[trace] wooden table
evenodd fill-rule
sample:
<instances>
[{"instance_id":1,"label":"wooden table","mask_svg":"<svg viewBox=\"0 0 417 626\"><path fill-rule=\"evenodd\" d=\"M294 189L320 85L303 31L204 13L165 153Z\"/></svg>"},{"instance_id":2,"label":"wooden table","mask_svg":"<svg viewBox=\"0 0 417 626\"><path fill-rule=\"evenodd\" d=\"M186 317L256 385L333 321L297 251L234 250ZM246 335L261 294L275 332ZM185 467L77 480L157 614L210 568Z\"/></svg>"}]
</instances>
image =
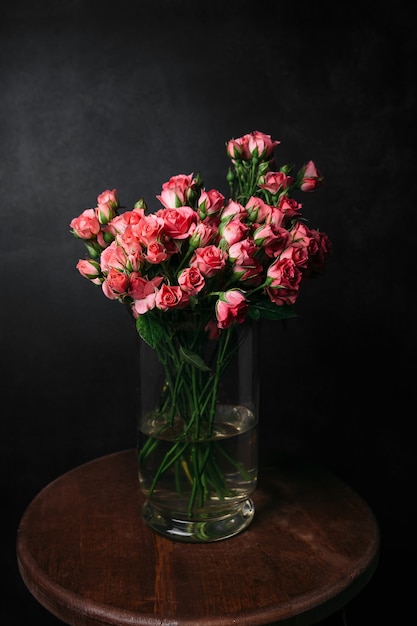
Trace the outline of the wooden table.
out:
<instances>
[{"instance_id":1,"label":"wooden table","mask_svg":"<svg viewBox=\"0 0 417 626\"><path fill-rule=\"evenodd\" d=\"M259 482L254 498L256 512L252 526L233 538L207 544L178 543L154 534L142 521L140 512L143 499L138 486L135 450L126 450L87 463L61 476L38 494L24 513L17 533L17 553L19 570L28 589L47 610L71 626L162 626L207 626L284 624L302 626L316 623L340 609L362 590L373 574L378 562L379 530L373 514L365 502L347 485L334 475L318 467L285 464L275 468L261 468Z\"/></svg>"}]
</instances>

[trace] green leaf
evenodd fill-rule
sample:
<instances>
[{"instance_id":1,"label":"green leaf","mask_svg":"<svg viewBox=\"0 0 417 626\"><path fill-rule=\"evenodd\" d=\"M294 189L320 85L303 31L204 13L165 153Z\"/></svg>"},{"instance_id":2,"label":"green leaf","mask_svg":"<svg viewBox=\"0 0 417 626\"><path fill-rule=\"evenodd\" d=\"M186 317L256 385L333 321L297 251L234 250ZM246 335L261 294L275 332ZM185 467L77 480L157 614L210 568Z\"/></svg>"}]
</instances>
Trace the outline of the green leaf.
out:
<instances>
[{"instance_id":1,"label":"green leaf","mask_svg":"<svg viewBox=\"0 0 417 626\"><path fill-rule=\"evenodd\" d=\"M252 306L250 306L248 312L250 318L254 320L259 320L261 316L260 312L256 307Z\"/></svg>"},{"instance_id":2,"label":"green leaf","mask_svg":"<svg viewBox=\"0 0 417 626\"><path fill-rule=\"evenodd\" d=\"M189 364L198 369L202 371L210 371L210 369L199 355L187 349L182 346L180 346L179 350L180 360Z\"/></svg>"},{"instance_id":3,"label":"green leaf","mask_svg":"<svg viewBox=\"0 0 417 626\"><path fill-rule=\"evenodd\" d=\"M152 315L146 314L142 314L137 318L136 323L136 328L140 336L151 348L155 349L161 340L164 336L164 330L160 323Z\"/></svg>"},{"instance_id":4,"label":"green leaf","mask_svg":"<svg viewBox=\"0 0 417 626\"><path fill-rule=\"evenodd\" d=\"M252 319L258 319L261 317L272 320L286 319L299 316L298 315L291 306L285 305L279 306L269 300L265 300L254 304L250 304L249 309L249 314Z\"/></svg>"}]
</instances>

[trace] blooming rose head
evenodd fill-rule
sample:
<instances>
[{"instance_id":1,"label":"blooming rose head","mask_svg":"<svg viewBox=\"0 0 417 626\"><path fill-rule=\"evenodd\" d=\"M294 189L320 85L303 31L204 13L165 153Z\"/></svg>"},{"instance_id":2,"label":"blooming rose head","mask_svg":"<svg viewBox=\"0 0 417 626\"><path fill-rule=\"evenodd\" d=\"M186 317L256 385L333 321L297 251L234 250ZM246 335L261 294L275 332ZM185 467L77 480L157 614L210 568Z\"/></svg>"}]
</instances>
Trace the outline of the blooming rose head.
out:
<instances>
[{"instance_id":1,"label":"blooming rose head","mask_svg":"<svg viewBox=\"0 0 417 626\"><path fill-rule=\"evenodd\" d=\"M124 234L117 234L115 240L117 244L122 247L127 254L133 254L141 252L142 248L142 244L137 234L137 230L133 227L129 225L123 233Z\"/></svg>"},{"instance_id":2,"label":"blooming rose head","mask_svg":"<svg viewBox=\"0 0 417 626\"><path fill-rule=\"evenodd\" d=\"M304 240L299 240L301 241L291 243L280 255L280 259L288 258L292 260L299 269L306 269L309 262L309 258L308 245Z\"/></svg>"},{"instance_id":3,"label":"blooming rose head","mask_svg":"<svg viewBox=\"0 0 417 626\"><path fill-rule=\"evenodd\" d=\"M126 251L114 241L102 252L100 259L101 268L103 272L107 272L111 269L116 269L122 271L126 268L127 258Z\"/></svg>"},{"instance_id":4,"label":"blooming rose head","mask_svg":"<svg viewBox=\"0 0 417 626\"><path fill-rule=\"evenodd\" d=\"M129 277L125 273L112 268L105 277L104 281L102 283L102 288L105 295L110 299L114 300L126 295L129 287Z\"/></svg>"},{"instance_id":5,"label":"blooming rose head","mask_svg":"<svg viewBox=\"0 0 417 626\"><path fill-rule=\"evenodd\" d=\"M178 283L182 290L186 293L191 296L195 296L204 288L205 284L205 280L200 270L196 267L188 267L181 271L178 277Z\"/></svg>"},{"instance_id":6,"label":"blooming rose head","mask_svg":"<svg viewBox=\"0 0 417 626\"><path fill-rule=\"evenodd\" d=\"M227 253L214 245L208 245L208 246L196 249L189 265L192 267L197 267L203 276L209 278L213 276L225 268L227 257Z\"/></svg>"},{"instance_id":7,"label":"blooming rose head","mask_svg":"<svg viewBox=\"0 0 417 626\"><path fill-rule=\"evenodd\" d=\"M216 312L217 324L219 328L224 329L229 327L234 323L243 323L246 318L248 310L248 304L242 291L236 289L232 289L225 292L220 293L218 301L216 303Z\"/></svg>"},{"instance_id":8,"label":"blooming rose head","mask_svg":"<svg viewBox=\"0 0 417 626\"><path fill-rule=\"evenodd\" d=\"M106 190L99 194L97 198L97 205L107 205L113 208L113 209L117 209L119 206L118 193L116 188L112 190Z\"/></svg>"},{"instance_id":9,"label":"blooming rose head","mask_svg":"<svg viewBox=\"0 0 417 626\"><path fill-rule=\"evenodd\" d=\"M162 217L158 217L158 215L151 213L151 214L143 216L134 227L133 229L140 242L145 246L147 246L151 243L159 239L164 225L164 221Z\"/></svg>"},{"instance_id":10,"label":"blooming rose head","mask_svg":"<svg viewBox=\"0 0 417 626\"><path fill-rule=\"evenodd\" d=\"M291 305L295 303L299 293L299 287L302 277L302 273L291 258L279 258L269 266L267 273L267 284L266 291L271 301L278 305L286 304Z\"/></svg>"},{"instance_id":11,"label":"blooming rose head","mask_svg":"<svg viewBox=\"0 0 417 626\"><path fill-rule=\"evenodd\" d=\"M182 291L181 287L177 286L171 286L163 284L157 293L156 296L155 304L157 308L163 311L167 311L169 309L185 306L188 302L188 295Z\"/></svg>"},{"instance_id":12,"label":"blooming rose head","mask_svg":"<svg viewBox=\"0 0 417 626\"><path fill-rule=\"evenodd\" d=\"M171 209L169 208L158 211L157 216L163 220L163 226L162 230L164 234L173 239L184 239L189 237L195 229L198 215L192 208L186 206L182 206L177 208Z\"/></svg>"},{"instance_id":13,"label":"blooming rose head","mask_svg":"<svg viewBox=\"0 0 417 626\"><path fill-rule=\"evenodd\" d=\"M264 176L260 177L259 187L269 192L274 195L278 193L283 190L287 189L294 181L294 179L283 172L279 171L280 172L269 172Z\"/></svg>"},{"instance_id":14,"label":"blooming rose head","mask_svg":"<svg viewBox=\"0 0 417 626\"><path fill-rule=\"evenodd\" d=\"M118 234L123 234L128 226L132 226L138 223L143 216L143 211L138 210L134 209L133 211L127 211L119 215L117 215L107 224L106 229L110 232L115 236Z\"/></svg>"},{"instance_id":15,"label":"blooming rose head","mask_svg":"<svg viewBox=\"0 0 417 626\"><path fill-rule=\"evenodd\" d=\"M149 243L143 255L148 263L155 265L162 263L167 260L169 255L167 250L161 241L156 240Z\"/></svg>"},{"instance_id":16,"label":"blooming rose head","mask_svg":"<svg viewBox=\"0 0 417 626\"><path fill-rule=\"evenodd\" d=\"M79 238L86 240L92 239L96 237L100 230L100 224L94 209L85 209L81 214L81 215L71 220L70 225L73 235Z\"/></svg>"},{"instance_id":17,"label":"blooming rose head","mask_svg":"<svg viewBox=\"0 0 417 626\"><path fill-rule=\"evenodd\" d=\"M273 223L261 225L254 233L254 242L264 250L268 257L276 257L290 243L290 233L284 228L276 226Z\"/></svg>"},{"instance_id":18,"label":"blooming rose head","mask_svg":"<svg viewBox=\"0 0 417 626\"><path fill-rule=\"evenodd\" d=\"M193 177L193 174L187 175L180 174L172 177L166 182L162 186L161 194L156 196L156 197L165 208L176 208L190 204L195 197L196 189L200 183L199 179Z\"/></svg>"},{"instance_id":19,"label":"blooming rose head","mask_svg":"<svg viewBox=\"0 0 417 626\"><path fill-rule=\"evenodd\" d=\"M151 280L141 277L139 273L132 273L129 278L129 296L134 299L132 306L132 310L134 317L145 313L155 307L155 304L157 291L163 279L162 277L156 277Z\"/></svg>"},{"instance_id":20,"label":"blooming rose head","mask_svg":"<svg viewBox=\"0 0 417 626\"><path fill-rule=\"evenodd\" d=\"M297 202L295 199L291 198L286 195L282 195L279 200L278 207L283 214L288 217L292 217L300 215L302 204Z\"/></svg>"}]
</instances>

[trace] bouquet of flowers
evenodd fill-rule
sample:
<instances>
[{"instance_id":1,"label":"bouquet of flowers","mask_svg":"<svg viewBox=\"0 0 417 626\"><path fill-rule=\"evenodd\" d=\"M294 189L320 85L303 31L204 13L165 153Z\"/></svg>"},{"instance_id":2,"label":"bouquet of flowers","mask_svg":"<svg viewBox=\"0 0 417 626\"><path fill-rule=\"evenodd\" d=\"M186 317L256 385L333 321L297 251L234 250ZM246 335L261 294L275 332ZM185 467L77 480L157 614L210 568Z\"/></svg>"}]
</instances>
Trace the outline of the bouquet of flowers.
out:
<instances>
[{"instance_id":1,"label":"bouquet of flowers","mask_svg":"<svg viewBox=\"0 0 417 626\"><path fill-rule=\"evenodd\" d=\"M206 187L198 173L175 175L162 185L162 190L156 197L161 206L149 212L144 198L140 198L130 210L122 210L116 188L98 194L96 207L85 210L70 222L71 233L84 242L88 255L76 265L81 275L101 288L106 297L126 304L134 317L138 334L157 354L165 370L165 381L156 412L160 415L158 437L150 436L140 451L140 464L144 465L157 448L157 440L180 419L184 426L172 440L171 448L159 458L157 470L148 487L148 495L152 494L162 476L174 469L182 471L192 489L187 501L190 516L197 501L201 507L211 488L221 499L227 491L206 446L197 448L191 443L212 436L215 423L218 386L239 344L233 338L236 328L248 320L281 319L295 315L294 307L305 280L323 273L331 245L326 233L310 227L302 214L302 205L294 196L294 192L312 192L322 184L322 177L313 161L309 161L294 175L292 165L277 167L274 154L279 143L263 132L255 131L225 143L230 165L227 175L228 198L216 189ZM208 357L206 348L209 344L213 347Z\"/></svg>"}]
</instances>

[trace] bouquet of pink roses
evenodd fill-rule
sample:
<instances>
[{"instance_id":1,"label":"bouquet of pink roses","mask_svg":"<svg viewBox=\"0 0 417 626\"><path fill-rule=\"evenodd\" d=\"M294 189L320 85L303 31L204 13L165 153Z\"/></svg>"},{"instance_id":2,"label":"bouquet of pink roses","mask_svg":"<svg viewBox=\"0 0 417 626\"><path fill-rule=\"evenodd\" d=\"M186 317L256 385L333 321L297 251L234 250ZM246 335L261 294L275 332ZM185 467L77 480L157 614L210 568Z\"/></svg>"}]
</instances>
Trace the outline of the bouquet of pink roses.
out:
<instances>
[{"instance_id":1,"label":"bouquet of pink roses","mask_svg":"<svg viewBox=\"0 0 417 626\"><path fill-rule=\"evenodd\" d=\"M89 257L79 261L77 267L82 276L101 287L108 298L128 303L141 328L141 316L152 311L163 312L186 309L211 311L208 321L210 334L216 335L235 322L241 323L246 316L278 318L291 314L287 307L295 304L302 284L311 276L323 272L331 244L326 233L309 227L301 215L302 204L290 196L296 190L311 192L321 185L322 177L311 160L293 178L290 165L275 168L274 150L280 142L271 140L269 135L256 131L227 143L227 152L233 165L226 176L230 187L229 200L217 189L206 189L199 175L176 175L163 184L161 194L156 196L162 206L158 211L148 213L145 201L140 199L132 210L121 213L117 190L106 190L97 197L97 207L87 209L71 221L72 233L85 242Z\"/></svg>"},{"instance_id":2,"label":"bouquet of pink roses","mask_svg":"<svg viewBox=\"0 0 417 626\"><path fill-rule=\"evenodd\" d=\"M73 235L85 243L89 255L78 262L77 267L82 276L101 288L106 297L126 304L133 314L140 337L155 350L165 369L165 382L158 410L163 415L168 429L179 416L186 425L161 464L149 491L150 495L161 477L180 460L189 480L202 458L205 462L196 473L197 485L190 500L190 514L196 498L204 500L204 484L215 483L217 494L221 494L223 487L216 477L216 468L207 461L207 449L200 450L198 459L187 461L191 441L211 433L215 417L217 386L238 346L231 338L235 328L248 319L281 319L295 315L293 307L306 280L323 272L331 245L326 233L310 227L302 215L302 204L293 197L294 192L312 192L322 184L322 178L313 161L308 161L294 176L290 165L276 166L274 152L280 142L272 140L270 135L256 131L226 142L226 150L231 162L227 177L229 197L225 197L219 190L205 187L199 174L175 175L164 184L157 198L161 207L149 212L144 199L139 199L131 210L122 210L116 189L103 191L98 197L96 206L85 210L69 224ZM155 438L150 437L139 455L143 464L155 448ZM214 347L214 357L207 363L206 348L209 341Z\"/></svg>"}]
</instances>

